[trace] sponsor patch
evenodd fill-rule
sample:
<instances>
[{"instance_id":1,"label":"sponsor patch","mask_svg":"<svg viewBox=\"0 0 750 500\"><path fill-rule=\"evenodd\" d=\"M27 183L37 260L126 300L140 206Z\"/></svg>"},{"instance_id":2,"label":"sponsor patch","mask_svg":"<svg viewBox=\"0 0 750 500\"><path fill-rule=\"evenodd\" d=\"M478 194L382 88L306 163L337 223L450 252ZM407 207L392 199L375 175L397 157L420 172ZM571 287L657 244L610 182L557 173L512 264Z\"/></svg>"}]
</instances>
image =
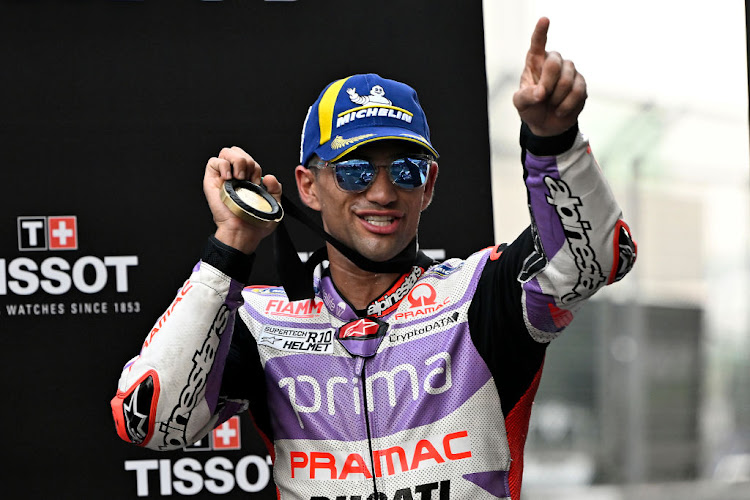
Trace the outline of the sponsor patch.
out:
<instances>
[{"instance_id":1,"label":"sponsor patch","mask_svg":"<svg viewBox=\"0 0 750 500\"><path fill-rule=\"evenodd\" d=\"M313 330L302 328L297 329L280 327L267 325L263 329L257 341L258 344L268 346L278 350L298 352L307 352L328 353L332 352L332 346L334 329L317 330Z\"/></svg>"},{"instance_id":2,"label":"sponsor patch","mask_svg":"<svg viewBox=\"0 0 750 500\"><path fill-rule=\"evenodd\" d=\"M273 316L300 318L313 318L321 313L324 305L323 301L317 299L314 301L310 299L291 302L285 299L270 299L266 304L264 313Z\"/></svg>"},{"instance_id":3,"label":"sponsor patch","mask_svg":"<svg viewBox=\"0 0 750 500\"><path fill-rule=\"evenodd\" d=\"M555 208L561 223L565 236L579 273L578 281L573 290L562 296L562 302L567 304L589 296L596 291L607 278L602 273L602 269L595 252L591 247L588 232L591 228L590 222L582 220L579 209L582 205L581 199L573 194L569 187L564 181L547 176L544 181L548 188L550 193L547 197L547 202Z\"/></svg>"},{"instance_id":4,"label":"sponsor patch","mask_svg":"<svg viewBox=\"0 0 750 500\"><path fill-rule=\"evenodd\" d=\"M289 458L291 478L309 480L360 480L392 476L411 471L422 470L449 462L472 457L472 445L466 429L442 435L430 435L418 440L404 442L385 449L373 449L371 454L364 451L290 451Z\"/></svg>"},{"instance_id":5,"label":"sponsor patch","mask_svg":"<svg viewBox=\"0 0 750 500\"><path fill-rule=\"evenodd\" d=\"M405 319L415 319L427 316L435 313L451 302L450 296L438 300L437 292L433 286L428 283L420 283L412 288L407 297L407 300L410 305L408 310L399 312L394 315L394 320Z\"/></svg>"},{"instance_id":6,"label":"sponsor patch","mask_svg":"<svg viewBox=\"0 0 750 500\"><path fill-rule=\"evenodd\" d=\"M373 318L362 318L346 324L339 329L338 339L354 339L365 340L382 336L382 330L384 323Z\"/></svg>"},{"instance_id":7,"label":"sponsor patch","mask_svg":"<svg viewBox=\"0 0 750 500\"><path fill-rule=\"evenodd\" d=\"M340 328L336 336L342 346L353 356L370 357L376 353L388 329L388 324L376 318L366 317L347 323Z\"/></svg>"},{"instance_id":8,"label":"sponsor patch","mask_svg":"<svg viewBox=\"0 0 750 500\"><path fill-rule=\"evenodd\" d=\"M461 261L457 266L454 266L449 263L444 263L435 266L431 268L425 273L424 277L432 276L435 275L440 278L444 278L452 274L463 267L465 261Z\"/></svg>"},{"instance_id":9,"label":"sponsor patch","mask_svg":"<svg viewBox=\"0 0 750 500\"><path fill-rule=\"evenodd\" d=\"M390 343L398 343L407 341L415 337L434 332L443 330L447 326L455 324L458 320L459 314L457 311L452 314L443 316L420 326L414 329L401 333L392 333L388 336Z\"/></svg>"},{"instance_id":10,"label":"sponsor patch","mask_svg":"<svg viewBox=\"0 0 750 500\"><path fill-rule=\"evenodd\" d=\"M373 316L382 316L396 309L399 303L412 289L424 271L419 266L414 266L411 273L407 276L402 277L395 285L379 298L372 302L368 307L367 314Z\"/></svg>"}]
</instances>

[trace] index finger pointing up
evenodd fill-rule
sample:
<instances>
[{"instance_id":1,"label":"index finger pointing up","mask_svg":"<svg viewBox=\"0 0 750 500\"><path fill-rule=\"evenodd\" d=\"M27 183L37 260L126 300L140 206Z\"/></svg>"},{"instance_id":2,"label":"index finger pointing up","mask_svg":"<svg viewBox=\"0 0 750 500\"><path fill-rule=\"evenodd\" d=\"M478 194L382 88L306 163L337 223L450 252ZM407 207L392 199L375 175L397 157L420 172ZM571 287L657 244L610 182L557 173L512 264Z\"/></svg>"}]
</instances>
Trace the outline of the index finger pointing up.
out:
<instances>
[{"instance_id":1,"label":"index finger pointing up","mask_svg":"<svg viewBox=\"0 0 750 500\"><path fill-rule=\"evenodd\" d=\"M531 44L529 50L529 55L538 55L545 56L546 50L547 34L550 22L549 18L543 17L538 20L531 38Z\"/></svg>"}]
</instances>

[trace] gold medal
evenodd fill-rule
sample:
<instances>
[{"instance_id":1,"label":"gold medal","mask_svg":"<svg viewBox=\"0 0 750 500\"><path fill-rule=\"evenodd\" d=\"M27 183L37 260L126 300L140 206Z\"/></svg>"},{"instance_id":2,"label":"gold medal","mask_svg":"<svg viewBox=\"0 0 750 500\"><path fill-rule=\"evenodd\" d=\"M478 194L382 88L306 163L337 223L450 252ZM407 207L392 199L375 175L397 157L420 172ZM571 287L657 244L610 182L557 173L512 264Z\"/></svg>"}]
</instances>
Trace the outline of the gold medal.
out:
<instances>
[{"instance_id":1,"label":"gold medal","mask_svg":"<svg viewBox=\"0 0 750 500\"><path fill-rule=\"evenodd\" d=\"M255 225L261 225L271 222L279 223L284 215L283 207L267 191L260 186L246 180L233 179L224 182L221 192L221 200L232 212L243 220Z\"/></svg>"}]
</instances>

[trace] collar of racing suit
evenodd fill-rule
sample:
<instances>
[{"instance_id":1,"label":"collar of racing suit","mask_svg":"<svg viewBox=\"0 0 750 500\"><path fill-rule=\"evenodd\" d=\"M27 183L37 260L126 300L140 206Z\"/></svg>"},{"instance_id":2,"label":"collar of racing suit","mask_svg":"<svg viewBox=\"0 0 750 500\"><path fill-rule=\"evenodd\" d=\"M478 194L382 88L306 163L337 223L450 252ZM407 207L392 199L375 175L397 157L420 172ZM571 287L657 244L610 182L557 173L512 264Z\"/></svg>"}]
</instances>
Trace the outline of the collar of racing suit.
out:
<instances>
[{"instance_id":1,"label":"collar of racing suit","mask_svg":"<svg viewBox=\"0 0 750 500\"><path fill-rule=\"evenodd\" d=\"M325 246L313 253L306 263L302 263L287 230L283 220L278 225L274 235L276 269L284 289L290 301L314 298L313 275L315 267L328 257ZM359 268L369 272L380 273L398 273L402 274L410 271L417 261L418 254L418 246L416 237L396 256L386 261L380 262L372 261L355 250L344 244L329 234L299 207L282 194L281 201L285 213L299 220L332 245Z\"/></svg>"}]
</instances>

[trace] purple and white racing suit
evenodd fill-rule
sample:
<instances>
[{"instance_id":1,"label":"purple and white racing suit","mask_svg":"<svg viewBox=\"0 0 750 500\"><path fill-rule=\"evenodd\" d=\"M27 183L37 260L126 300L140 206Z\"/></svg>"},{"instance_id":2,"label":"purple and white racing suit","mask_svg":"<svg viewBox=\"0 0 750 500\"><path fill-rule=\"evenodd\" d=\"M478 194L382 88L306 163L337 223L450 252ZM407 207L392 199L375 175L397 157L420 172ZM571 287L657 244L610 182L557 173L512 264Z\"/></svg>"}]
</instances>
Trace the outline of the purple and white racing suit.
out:
<instances>
[{"instance_id":1,"label":"purple and white racing suit","mask_svg":"<svg viewBox=\"0 0 750 500\"><path fill-rule=\"evenodd\" d=\"M340 295L327 272L316 283L314 300L289 302L282 287L244 285L251 263L249 258L211 238L201 261L147 337L140 354L125 365L112 406L119 435L126 441L157 450L176 449L197 440L232 415L249 410L274 459L274 478L280 498L313 500L378 499L519 498L524 446L532 402L539 382L546 346L565 328L583 302L602 286L620 280L635 263L635 244L587 143L576 127L559 137L542 139L522 132L523 162L533 224L511 244L484 249L467 258L435 263L420 253L413 267L364 310L357 311Z\"/></svg>"}]
</instances>

